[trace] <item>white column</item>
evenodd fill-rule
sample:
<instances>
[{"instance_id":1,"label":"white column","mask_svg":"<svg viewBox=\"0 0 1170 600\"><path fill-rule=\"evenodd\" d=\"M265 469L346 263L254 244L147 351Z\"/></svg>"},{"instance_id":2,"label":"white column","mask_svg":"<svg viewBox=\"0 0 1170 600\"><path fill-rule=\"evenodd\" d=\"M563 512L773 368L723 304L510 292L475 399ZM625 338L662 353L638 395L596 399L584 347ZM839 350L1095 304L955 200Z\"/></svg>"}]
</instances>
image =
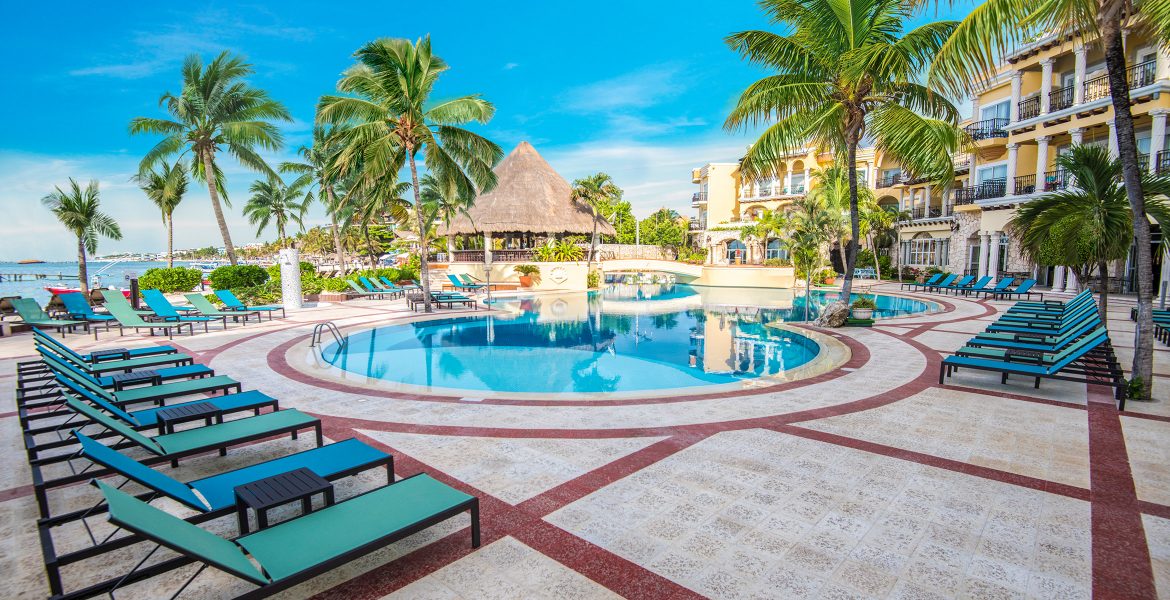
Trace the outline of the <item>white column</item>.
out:
<instances>
[{"instance_id":1,"label":"white column","mask_svg":"<svg viewBox=\"0 0 1170 600\"><path fill-rule=\"evenodd\" d=\"M972 109L972 121L979 121L979 100L978 96L973 95L969 97L971 103Z\"/></svg>"},{"instance_id":2,"label":"white column","mask_svg":"<svg viewBox=\"0 0 1170 600\"><path fill-rule=\"evenodd\" d=\"M490 232L484 232L483 236L484 244L485 264L492 264L492 236Z\"/></svg>"},{"instance_id":3,"label":"white column","mask_svg":"<svg viewBox=\"0 0 1170 600\"><path fill-rule=\"evenodd\" d=\"M299 256L299 251L295 248L279 249L278 260L280 264L282 296L283 307L287 310L301 309L303 305L302 283Z\"/></svg>"},{"instance_id":4,"label":"white column","mask_svg":"<svg viewBox=\"0 0 1170 600\"><path fill-rule=\"evenodd\" d=\"M1040 114L1048 114L1050 110L1050 93L1052 89L1052 69L1054 62L1052 58L1041 60L1040 62L1042 69L1041 92L1040 102L1041 102Z\"/></svg>"},{"instance_id":5,"label":"white column","mask_svg":"<svg viewBox=\"0 0 1170 600\"><path fill-rule=\"evenodd\" d=\"M987 270L984 276L990 276L994 278L998 276L998 268L1002 233L997 231L990 234L990 244Z\"/></svg>"},{"instance_id":6,"label":"white column","mask_svg":"<svg viewBox=\"0 0 1170 600\"><path fill-rule=\"evenodd\" d=\"M1069 130L1070 135L1072 144L1077 145L1081 145L1083 142L1084 128L1074 128Z\"/></svg>"},{"instance_id":7,"label":"white column","mask_svg":"<svg viewBox=\"0 0 1170 600\"><path fill-rule=\"evenodd\" d=\"M1064 291L1067 293L1075 293L1079 292L1079 287L1077 279L1075 275L1071 269L1068 269Z\"/></svg>"},{"instance_id":8,"label":"white column","mask_svg":"<svg viewBox=\"0 0 1170 600\"><path fill-rule=\"evenodd\" d=\"M1149 111L1152 118L1149 160L1149 169L1152 174L1157 164L1157 158L1158 154L1165 146L1167 117L1170 112L1168 109L1156 109Z\"/></svg>"},{"instance_id":9,"label":"white column","mask_svg":"<svg viewBox=\"0 0 1170 600\"><path fill-rule=\"evenodd\" d=\"M899 211L906 211L905 200L905 188L899 189Z\"/></svg>"},{"instance_id":10,"label":"white column","mask_svg":"<svg viewBox=\"0 0 1170 600\"><path fill-rule=\"evenodd\" d=\"M1022 74L1019 70L1012 72L1011 79L1011 101L1009 115L1009 120L1012 124L1019 120L1019 103L1021 99L1022 78Z\"/></svg>"},{"instance_id":11,"label":"white column","mask_svg":"<svg viewBox=\"0 0 1170 600\"><path fill-rule=\"evenodd\" d=\"M811 179L811 169L806 167L803 174L804 175L803 184L804 188L806 192L808 192Z\"/></svg>"},{"instance_id":12,"label":"white column","mask_svg":"<svg viewBox=\"0 0 1170 600\"><path fill-rule=\"evenodd\" d=\"M980 259L979 264L979 272L975 275L980 278L988 274L988 264L990 247L990 235L986 233L980 234L980 248L979 255Z\"/></svg>"},{"instance_id":13,"label":"white column","mask_svg":"<svg viewBox=\"0 0 1170 600\"><path fill-rule=\"evenodd\" d=\"M928 208L928 211L932 201L932 183L926 183L924 190L924 194ZM945 205L945 200L940 207L942 216L946 216L948 214Z\"/></svg>"},{"instance_id":14,"label":"white column","mask_svg":"<svg viewBox=\"0 0 1170 600\"><path fill-rule=\"evenodd\" d=\"M1119 155L1118 142L1116 128L1113 120L1107 121L1109 134L1108 147L1109 157L1116 159Z\"/></svg>"},{"instance_id":15,"label":"white column","mask_svg":"<svg viewBox=\"0 0 1170 600\"><path fill-rule=\"evenodd\" d=\"M1043 190L1045 173L1047 171L1048 157L1048 145L1051 140L1051 136L1043 136L1036 138L1038 146L1037 151L1036 182L1038 191Z\"/></svg>"},{"instance_id":16,"label":"white column","mask_svg":"<svg viewBox=\"0 0 1170 600\"><path fill-rule=\"evenodd\" d=\"M1165 79L1170 78L1170 45L1160 45L1156 58L1157 62L1156 67L1157 79Z\"/></svg>"},{"instance_id":17,"label":"white column","mask_svg":"<svg viewBox=\"0 0 1170 600\"><path fill-rule=\"evenodd\" d=\"M1018 151L1019 145L1016 143L1010 143L1005 146L1008 150L1008 158L1006 176L1006 196L1011 196L1015 195L1015 191L1014 180L1017 175L1017 167Z\"/></svg>"},{"instance_id":18,"label":"white column","mask_svg":"<svg viewBox=\"0 0 1170 600\"><path fill-rule=\"evenodd\" d=\"M1054 267L1053 281L1051 285L1051 291L1058 292L1063 290L1065 283L1066 266L1061 266Z\"/></svg>"},{"instance_id":19,"label":"white column","mask_svg":"<svg viewBox=\"0 0 1170 600\"><path fill-rule=\"evenodd\" d=\"M1086 63L1087 47L1080 43L1074 50L1075 59L1074 82L1074 104L1078 105L1084 103L1084 83L1086 71Z\"/></svg>"}]
</instances>

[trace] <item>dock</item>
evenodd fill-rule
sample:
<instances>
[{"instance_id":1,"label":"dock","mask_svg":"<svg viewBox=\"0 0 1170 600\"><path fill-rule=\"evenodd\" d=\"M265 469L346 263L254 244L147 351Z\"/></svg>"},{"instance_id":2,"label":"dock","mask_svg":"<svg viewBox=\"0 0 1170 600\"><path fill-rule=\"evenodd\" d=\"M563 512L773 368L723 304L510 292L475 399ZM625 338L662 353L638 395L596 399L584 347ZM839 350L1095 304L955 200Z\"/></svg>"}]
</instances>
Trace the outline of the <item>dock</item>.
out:
<instances>
[{"instance_id":1,"label":"dock","mask_svg":"<svg viewBox=\"0 0 1170 600\"><path fill-rule=\"evenodd\" d=\"M59 281L74 280L78 280L78 274L50 273L12 273L10 274L0 274L0 282L26 281L45 280L54 280Z\"/></svg>"}]
</instances>

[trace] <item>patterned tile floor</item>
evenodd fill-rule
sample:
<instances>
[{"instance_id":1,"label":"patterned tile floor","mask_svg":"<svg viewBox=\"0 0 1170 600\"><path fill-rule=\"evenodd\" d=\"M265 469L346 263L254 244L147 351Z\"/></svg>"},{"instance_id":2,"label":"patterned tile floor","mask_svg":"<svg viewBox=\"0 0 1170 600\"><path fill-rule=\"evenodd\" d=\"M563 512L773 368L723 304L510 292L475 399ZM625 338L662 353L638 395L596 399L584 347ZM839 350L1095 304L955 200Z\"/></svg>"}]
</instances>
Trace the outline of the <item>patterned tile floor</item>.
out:
<instances>
[{"instance_id":1,"label":"patterned tile floor","mask_svg":"<svg viewBox=\"0 0 1170 600\"><path fill-rule=\"evenodd\" d=\"M1082 384L1013 380L1002 386L995 375L963 372L938 386L938 362L1008 305L944 297L945 312L888 321L877 327L829 332L852 351L843 368L803 380L734 393L671 399L592 399L570 402L499 398L472 402L420 396L358 381L319 377L306 341L313 323L329 319L344 327L364 327L415 318L399 301L365 301L301 310L284 319L174 340L200 362L322 419L329 441L355 437L395 454L398 477L424 471L481 499L484 545L470 549L467 516L451 520L280 594L283 598L363 598L1170 598L1170 349L1157 345L1158 398L1118 413L1107 389ZM48 594L35 523L37 513L14 405L15 363L32 358L29 335L0 338L0 480L0 571L6 575L4 597L43 598ZM255 443L221 456L198 457L166 471L184 481L312 446L306 438ZM150 549L142 543L65 570L71 588L126 571ZM209 568L180 597L226 598L251 590L251 585ZM189 566L121 590L117 598L152 598L173 593L196 568ZM1133 328L1123 299L1112 302L1110 329L1123 363L1129 359ZM53 491L49 499L54 513L93 504L94 489L80 485ZM68 337L68 342L84 348L161 343L156 338ZM373 472L339 483L338 498L353 496L385 481ZM60 549L83 548L89 536L76 524L53 531ZM234 530L234 517L212 520L202 526L228 537ZM95 535L113 531L101 518L90 518ZM185 517L191 513L171 502L158 505ZM174 556L162 550L152 562ZM275 519L296 516L286 508Z\"/></svg>"}]
</instances>

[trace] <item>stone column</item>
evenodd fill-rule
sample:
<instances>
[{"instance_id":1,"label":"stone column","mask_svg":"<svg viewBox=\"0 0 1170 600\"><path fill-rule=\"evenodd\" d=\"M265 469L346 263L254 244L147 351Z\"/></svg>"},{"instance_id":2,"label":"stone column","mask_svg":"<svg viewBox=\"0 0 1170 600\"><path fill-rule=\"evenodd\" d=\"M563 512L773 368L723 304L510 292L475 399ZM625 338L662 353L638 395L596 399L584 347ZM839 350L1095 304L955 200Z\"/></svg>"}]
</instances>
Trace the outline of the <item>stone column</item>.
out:
<instances>
[{"instance_id":1,"label":"stone column","mask_svg":"<svg viewBox=\"0 0 1170 600\"><path fill-rule=\"evenodd\" d=\"M1155 109L1150 111L1152 119L1150 144L1149 161L1148 166L1152 174L1157 164L1157 158L1159 153L1165 146L1167 117L1170 112L1168 109Z\"/></svg>"},{"instance_id":2,"label":"stone column","mask_svg":"<svg viewBox=\"0 0 1170 600\"><path fill-rule=\"evenodd\" d=\"M1014 181L1017 175L1018 143L1010 143L1006 145L1008 152L1008 158L1006 176L1006 185L1005 196L1015 196L1015 188Z\"/></svg>"},{"instance_id":3,"label":"stone column","mask_svg":"<svg viewBox=\"0 0 1170 600\"><path fill-rule=\"evenodd\" d=\"M1056 266L1054 269L1053 281L1051 285L1051 290L1055 292L1063 291L1065 283L1066 267L1062 266Z\"/></svg>"},{"instance_id":4,"label":"stone column","mask_svg":"<svg viewBox=\"0 0 1170 600\"><path fill-rule=\"evenodd\" d=\"M1087 47L1080 43L1074 50L1075 58L1074 83L1074 104L1078 105L1084 103L1084 83L1085 79Z\"/></svg>"},{"instance_id":5,"label":"stone column","mask_svg":"<svg viewBox=\"0 0 1170 600\"><path fill-rule=\"evenodd\" d=\"M1044 179L1048 164L1048 145L1051 140L1051 136L1041 136L1036 139L1038 146L1037 150L1036 181L1038 191L1043 191L1045 182Z\"/></svg>"},{"instance_id":6,"label":"stone column","mask_svg":"<svg viewBox=\"0 0 1170 600\"><path fill-rule=\"evenodd\" d=\"M1009 123L1016 123L1019 119L1019 104L1021 100L1022 76L1022 72L1015 70L1011 76L1011 97L1009 113Z\"/></svg>"},{"instance_id":7,"label":"stone column","mask_svg":"<svg viewBox=\"0 0 1170 600\"><path fill-rule=\"evenodd\" d=\"M485 231L483 235L484 245L484 258L485 264L492 264L492 237L491 232L487 232ZM550 242L552 239L550 236Z\"/></svg>"},{"instance_id":8,"label":"stone column","mask_svg":"<svg viewBox=\"0 0 1170 600\"><path fill-rule=\"evenodd\" d=\"M1064 291L1067 293L1075 293L1079 292L1079 287L1077 278L1070 268L1067 273Z\"/></svg>"},{"instance_id":9,"label":"stone column","mask_svg":"<svg viewBox=\"0 0 1170 600\"><path fill-rule=\"evenodd\" d=\"M972 109L972 120L975 121L979 120L979 96L973 95L969 97L971 103Z\"/></svg>"},{"instance_id":10,"label":"stone column","mask_svg":"<svg viewBox=\"0 0 1170 600\"><path fill-rule=\"evenodd\" d=\"M1070 135L1072 144L1081 145L1083 142L1084 128L1074 128L1069 130Z\"/></svg>"},{"instance_id":11,"label":"stone column","mask_svg":"<svg viewBox=\"0 0 1170 600\"><path fill-rule=\"evenodd\" d=\"M1041 106L1040 111L1042 115L1050 113L1050 93L1052 90L1052 68L1054 63L1053 59L1049 58L1041 61L1042 73L1040 102Z\"/></svg>"},{"instance_id":12,"label":"stone column","mask_svg":"<svg viewBox=\"0 0 1170 600\"><path fill-rule=\"evenodd\" d=\"M990 243L987 269L984 276L990 276L996 278L999 272L998 268L1000 252L1000 245L1002 237L1002 233L997 231L990 234Z\"/></svg>"},{"instance_id":13,"label":"stone column","mask_svg":"<svg viewBox=\"0 0 1170 600\"><path fill-rule=\"evenodd\" d=\"M988 263L990 248L990 235L986 233L980 234L980 246L979 257L980 257L979 272L975 275L980 278L988 274Z\"/></svg>"},{"instance_id":14,"label":"stone column","mask_svg":"<svg viewBox=\"0 0 1170 600\"><path fill-rule=\"evenodd\" d=\"M282 299L283 307L287 310L301 309L303 305L302 285L300 268L299 253L296 248L279 249L278 258L280 266Z\"/></svg>"}]
</instances>

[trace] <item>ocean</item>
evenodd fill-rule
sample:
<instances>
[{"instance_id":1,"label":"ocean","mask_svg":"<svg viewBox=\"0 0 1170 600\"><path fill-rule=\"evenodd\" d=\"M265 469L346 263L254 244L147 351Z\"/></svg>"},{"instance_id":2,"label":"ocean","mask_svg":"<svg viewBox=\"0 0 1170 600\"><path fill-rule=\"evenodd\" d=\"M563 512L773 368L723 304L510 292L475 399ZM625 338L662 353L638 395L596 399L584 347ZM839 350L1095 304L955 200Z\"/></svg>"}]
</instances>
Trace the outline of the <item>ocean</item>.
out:
<instances>
[{"instance_id":1,"label":"ocean","mask_svg":"<svg viewBox=\"0 0 1170 600\"><path fill-rule=\"evenodd\" d=\"M0 296L19 296L36 298L43 306L52 296L44 287L76 288L79 284L77 278L78 262L51 262L21 265L14 262L0 262ZM128 288L130 277L142 276L149 268L166 267L166 261L129 261L113 263L109 261L87 261L88 272L92 287L94 275L99 275L102 287ZM19 281L11 280L9 276L14 274L26 274L25 278ZM26 276L35 274L50 275L45 279L31 279ZM189 266L188 261L175 261L175 266ZM59 273L70 277L66 279L57 279Z\"/></svg>"}]
</instances>

